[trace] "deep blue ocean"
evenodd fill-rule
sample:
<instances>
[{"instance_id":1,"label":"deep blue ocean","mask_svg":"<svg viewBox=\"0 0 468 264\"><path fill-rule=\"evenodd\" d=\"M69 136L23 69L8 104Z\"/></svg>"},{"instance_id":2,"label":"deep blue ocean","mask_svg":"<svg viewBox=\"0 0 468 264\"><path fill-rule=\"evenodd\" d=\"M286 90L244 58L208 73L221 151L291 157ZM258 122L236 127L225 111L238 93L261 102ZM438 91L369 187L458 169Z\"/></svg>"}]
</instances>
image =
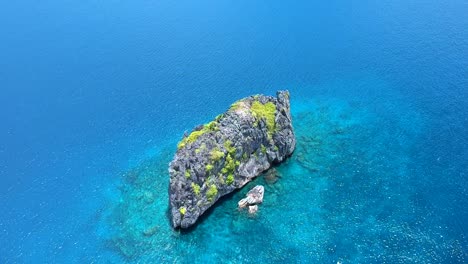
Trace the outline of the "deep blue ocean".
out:
<instances>
[{"instance_id":1,"label":"deep blue ocean","mask_svg":"<svg viewBox=\"0 0 468 264\"><path fill-rule=\"evenodd\" d=\"M26 0L2 2L0 10L0 263L372 263L468 263L468 2L464 0L324 1L164 1L91 1ZM277 167L279 176L275 183L261 176L240 191L223 199L189 233L171 229L168 215L168 165L184 132L212 119L240 98L254 94L274 95L281 88L291 92L293 122L298 144L292 157ZM237 211L237 201L255 184L265 184L264 202L255 218Z\"/></svg>"}]
</instances>

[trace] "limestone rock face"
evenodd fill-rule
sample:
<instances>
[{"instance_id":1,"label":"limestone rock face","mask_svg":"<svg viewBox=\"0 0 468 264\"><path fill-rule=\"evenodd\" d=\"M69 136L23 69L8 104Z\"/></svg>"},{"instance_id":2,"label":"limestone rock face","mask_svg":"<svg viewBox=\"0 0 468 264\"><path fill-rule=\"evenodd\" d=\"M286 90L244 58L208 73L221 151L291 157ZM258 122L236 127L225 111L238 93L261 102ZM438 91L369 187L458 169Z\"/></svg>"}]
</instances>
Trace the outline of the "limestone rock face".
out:
<instances>
[{"instance_id":1,"label":"limestone rock face","mask_svg":"<svg viewBox=\"0 0 468 264\"><path fill-rule=\"evenodd\" d=\"M258 209L258 205L251 205L248 210L249 214L253 214L257 213Z\"/></svg>"},{"instance_id":2,"label":"limestone rock face","mask_svg":"<svg viewBox=\"0 0 468 264\"><path fill-rule=\"evenodd\" d=\"M201 215L221 197L243 186L275 163L281 162L293 153L296 143L291 119L289 93L288 91L277 91L277 97L259 95L251 96L240 100L234 103L227 112L216 117L214 121L196 128L179 142L177 152L169 166L170 180L170 210L173 228L187 228L193 225Z\"/></svg>"},{"instance_id":3,"label":"limestone rock face","mask_svg":"<svg viewBox=\"0 0 468 264\"><path fill-rule=\"evenodd\" d=\"M263 202L264 192L264 187L260 185L257 185L247 193L246 198L244 198L238 202L239 209L240 208L244 208L245 206L249 206L249 213L250 211L251 206L259 204Z\"/></svg>"}]
</instances>

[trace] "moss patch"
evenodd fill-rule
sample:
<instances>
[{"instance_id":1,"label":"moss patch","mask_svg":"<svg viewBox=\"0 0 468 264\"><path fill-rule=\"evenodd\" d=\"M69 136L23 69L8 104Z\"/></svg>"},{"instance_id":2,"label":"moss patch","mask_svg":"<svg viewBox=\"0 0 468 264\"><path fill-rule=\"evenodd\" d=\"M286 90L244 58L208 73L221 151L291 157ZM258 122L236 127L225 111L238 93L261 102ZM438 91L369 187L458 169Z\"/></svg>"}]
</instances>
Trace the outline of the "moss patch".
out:
<instances>
[{"instance_id":1,"label":"moss patch","mask_svg":"<svg viewBox=\"0 0 468 264\"><path fill-rule=\"evenodd\" d=\"M184 140L186 144L188 143L190 144L194 142L202 135L209 131L202 129L203 130L194 131L186 138Z\"/></svg>"},{"instance_id":2,"label":"moss patch","mask_svg":"<svg viewBox=\"0 0 468 264\"><path fill-rule=\"evenodd\" d=\"M181 215L185 215L186 211L186 208L185 207L181 207L180 206L179 211Z\"/></svg>"},{"instance_id":3,"label":"moss patch","mask_svg":"<svg viewBox=\"0 0 468 264\"><path fill-rule=\"evenodd\" d=\"M261 148L261 150L263 154L266 154L267 149L266 148L262 143Z\"/></svg>"},{"instance_id":4,"label":"moss patch","mask_svg":"<svg viewBox=\"0 0 468 264\"><path fill-rule=\"evenodd\" d=\"M192 182L191 185L192 189L196 196L199 196L200 192L200 186L197 184Z\"/></svg>"},{"instance_id":5,"label":"moss patch","mask_svg":"<svg viewBox=\"0 0 468 264\"><path fill-rule=\"evenodd\" d=\"M200 130L193 131L190 135L186 137L178 143L178 149L184 148L187 144L190 144L194 142L201 136L206 133L207 133L220 130L219 129L218 126L218 124L215 120L204 125L202 129Z\"/></svg>"},{"instance_id":6,"label":"moss patch","mask_svg":"<svg viewBox=\"0 0 468 264\"><path fill-rule=\"evenodd\" d=\"M197 154L201 152L201 151L205 151L207 148L206 149L206 145L207 144L203 143L202 144L199 148L195 149L195 153Z\"/></svg>"},{"instance_id":7,"label":"moss patch","mask_svg":"<svg viewBox=\"0 0 468 264\"><path fill-rule=\"evenodd\" d=\"M241 106L241 102L240 100L235 102L231 105L230 110L234 110L234 111L239 109Z\"/></svg>"},{"instance_id":8,"label":"moss patch","mask_svg":"<svg viewBox=\"0 0 468 264\"><path fill-rule=\"evenodd\" d=\"M234 156L236 152L236 148L233 146L232 141L228 140L226 140L223 145L224 145L225 148L229 155Z\"/></svg>"},{"instance_id":9,"label":"moss patch","mask_svg":"<svg viewBox=\"0 0 468 264\"><path fill-rule=\"evenodd\" d=\"M221 120L224 116L224 114L219 114L219 115L215 117L215 121L217 121Z\"/></svg>"},{"instance_id":10,"label":"moss patch","mask_svg":"<svg viewBox=\"0 0 468 264\"><path fill-rule=\"evenodd\" d=\"M201 130L213 131L217 131L219 130L218 125L219 124L215 121L212 121L204 125L204 128Z\"/></svg>"},{"instance_id":11,"label":"moss patch","mask_svg":"<svg viewBox=\"0 0 468 264\"><path fill-rule=\"evenodd\" d=\"M234 181L234 177L232 173L231 174L230 173L226 179L226 184L231 185Z\"/></svg>"},{"instance_id":12,"label":"moss patch","mask_svg":"<svg viewBox=\"0 0 468 264\"><path fill-rule=\"evenodd\" d=\"M221 169L221 173L226 175L229 174L233 173L236 167L236 163L235 161L229 153L226 158L224 167Z\"/></svg>"},{"instance_id":13,"label":"moss patch","mask_svg":"<svg viewBox=\"0 0 468 264\"><path fill-rule=\"evenodd\" d=\"M209 165L206 165L205 171L208 172L209 172L213 169L213 165L211 164L207 164Z\"/></svg>"},{"instance_id":14,"label":"moss patch","mask_svg":"<svg viewBox=\"0 0 468 264\"><path fill-rule=\"evenodd\" d=\"M267 126L269 135L272 136L275 130L275 117L276 107L274 103L270 102L263 104L262 103L258 101L254 101L252 104L251 108L252 114L253 112L254 117L261 119L265 119Z\"/></svg>"},{"instance_id":15,"label":"moss patch","mask_svg":"<svg viewBox=\"0 0 468 264\"><path fill-rule=\"evenodd\" d=\"M218 192L217 188L215 184L211 184L206 194L209 201L213 201L213 200L216 196L218 193Z\"/></svg>"},{"instance_id":16,"label":"moss patch","mask_svg":"<svg viewBox=\"0 0 468 264\"><path fill-rule=\"evenodd\" d=\"M216 148L212 149L212 150L210 154L211 156L211 160L215 162L219 160L224 157L225 154L217 148Z\"/></svg>"}]
</instances>

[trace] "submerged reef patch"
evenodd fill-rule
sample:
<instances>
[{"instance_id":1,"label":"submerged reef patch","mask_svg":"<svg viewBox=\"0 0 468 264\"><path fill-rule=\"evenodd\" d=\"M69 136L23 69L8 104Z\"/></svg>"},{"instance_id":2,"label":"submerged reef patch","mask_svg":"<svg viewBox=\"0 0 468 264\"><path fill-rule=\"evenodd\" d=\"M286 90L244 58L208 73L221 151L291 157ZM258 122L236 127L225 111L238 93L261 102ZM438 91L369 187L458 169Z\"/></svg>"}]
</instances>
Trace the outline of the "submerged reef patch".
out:
<instances>
[{"instance_id":1,"label":"submerged reef patch","mask_svg":"<svg viewBox=\"0 0 468 264\"><path fill-rule=\"evenodd\" d=\"M294 101L292 112L297 143L293 157L270 169L227 198L222 200L197 227L189 232L179 229L173 229L168 217L168 194L167 165L173 158L173 147L177 142L172 141L170 146L160 145L161 151L148 161L125 173L118 190L119 197L108 204L108 212L103 214L111 225L109 233L99 230L99 234L108 238L107 247L121 255L123 260L112 262L147 263L199 263L215 262L222 258L225 262L244 263L268 262L273 263L305 262L326 263L372 263L376 262L400 263L404 260L421 263L466 263L465 241L447 236L448 225L437 213L439 209L429 205L433 198L432 189L424 185L415 193L414 184L427 168L414 166L409 159L419 152L419 147L409 144L426 133L419 115L395 100L378 101L383 107L376 111L375 102L354 102L325 98L315 98L304 101ZM265 189L265 200L255 217L246 217L247 211L236 210L239 201L256 185L263 185ZM200 147L199 152L210 154L207 147ZM386 114L385 109L399 109ZM395 131L406 131L396 137ZM234 148L234 143L226 143L230 148ZM194 184L193 192L198 189ZM195 175L191 170L190 177Z\"/></svg>"}]
</instances>

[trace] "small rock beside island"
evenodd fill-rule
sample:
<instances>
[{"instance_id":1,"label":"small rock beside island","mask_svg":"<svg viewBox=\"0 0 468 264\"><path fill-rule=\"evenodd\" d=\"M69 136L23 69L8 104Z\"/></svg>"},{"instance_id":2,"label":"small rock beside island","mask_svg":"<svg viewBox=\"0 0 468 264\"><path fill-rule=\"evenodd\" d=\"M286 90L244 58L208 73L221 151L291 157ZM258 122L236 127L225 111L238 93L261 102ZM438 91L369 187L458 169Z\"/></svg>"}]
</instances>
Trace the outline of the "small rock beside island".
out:
<instances>
[{"instance_id":1,"label":"small rock beside island","mask_svg":"<svg viewBox=\"0 0 468 264\"><path fill-rule=\"evenodd\" d=\"M248 210L249 214L255 214L258 210L258 204L262 203L263 202L264 192L264 187L261 185L257 185L247 193L246 198L241 199L238 203L239 210L248 207Z\"/></svg>"}]
</instances>

